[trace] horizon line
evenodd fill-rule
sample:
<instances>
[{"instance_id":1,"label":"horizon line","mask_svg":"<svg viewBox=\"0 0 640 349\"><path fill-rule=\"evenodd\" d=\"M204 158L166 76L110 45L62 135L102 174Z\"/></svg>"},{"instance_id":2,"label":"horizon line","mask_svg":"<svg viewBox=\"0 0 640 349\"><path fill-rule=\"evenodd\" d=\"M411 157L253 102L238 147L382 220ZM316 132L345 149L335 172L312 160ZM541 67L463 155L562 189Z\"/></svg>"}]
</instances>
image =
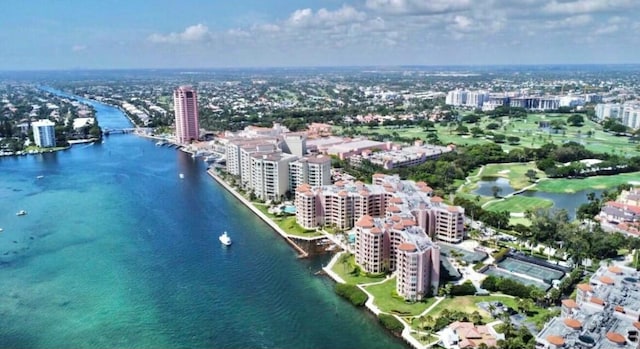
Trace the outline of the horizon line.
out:
<instances>
[{"instance_id":1,"label":"horizon line","mask_svg":"<svg viewBox=\"0 0 640 349\"><path fill-rule=\"evenodd\" d=\"M276 66L278 65L269 66L205 67L169 67L105 68L42 68L20 69L0 69L0 73L41 72L62 72L85 71L121 71L142 70L151 71L155 70L166 71L173 70L200 71L223 70L249 70L272 69L307 69L330 68L400 68L423 67L430 67L434 68L441 67L453 67L451 68L472 67L478 68L485 67L507 67L560 66L632 66L636 65L640 66L640 62L636 63L518 63L496 64L397 64L391 64L387 65L383 64L365 65L324 65Z\"/></svg>"}]
</instances>

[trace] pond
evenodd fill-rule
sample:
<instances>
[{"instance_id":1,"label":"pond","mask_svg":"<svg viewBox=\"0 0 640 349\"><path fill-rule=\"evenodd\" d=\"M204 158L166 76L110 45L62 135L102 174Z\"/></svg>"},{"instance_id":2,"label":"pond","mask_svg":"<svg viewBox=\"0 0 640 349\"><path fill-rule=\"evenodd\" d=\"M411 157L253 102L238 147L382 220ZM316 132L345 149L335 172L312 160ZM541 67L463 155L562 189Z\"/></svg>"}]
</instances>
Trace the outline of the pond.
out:
<instances>
[{"instance_id":1,"label":"pond","mask_svg":"<svg viewBox=\"0 0 640 349\"><path fill-rule=\"evenodd\" d=\"M511 186L508 179L500 177L493 179L490 177L485 177L484 179L478 182L478 187L473 193L478 195L493 197L493 186L500 188L499 196L504 196L514 192L515 191Z\"/></svg>"},{"instance_id":2,"label":"pond","mask_svg":"<svg viewBox=\"0 0 640 349\"><path fill-rule=\"evenodd\" d=\"M580 205L588 202L587 197L588 193L594 192L598 198L603 191L603 190L595 190L584 190L573 193L553 193L538 191L527 191L519 195L541 198L550 200L554 202L552 209L564 209L568 211L570 219L574 219L576 212Z\"/></svg>"},{"instance_id":3,"label":"pond","mask_svg":"<svg viewBox=\"0 0 640 349\"><path fill-rule=\"evenodd\" d=\"M568 211L570 219L574 219L577 210L581 204L588 202L587 198L587 194L594 192L598 198L604 190L600 189L584 190L573 193L554 193L538 191L526 191L520 195L551 200L554 204L552 209L564 209ZM472 194L493 197L493 186L501 187L500 196L505 196L515 191L511 186L507 178L497 178L493 180L484 180L478 182L479 187Z\"/></svg>"}]
</instances>

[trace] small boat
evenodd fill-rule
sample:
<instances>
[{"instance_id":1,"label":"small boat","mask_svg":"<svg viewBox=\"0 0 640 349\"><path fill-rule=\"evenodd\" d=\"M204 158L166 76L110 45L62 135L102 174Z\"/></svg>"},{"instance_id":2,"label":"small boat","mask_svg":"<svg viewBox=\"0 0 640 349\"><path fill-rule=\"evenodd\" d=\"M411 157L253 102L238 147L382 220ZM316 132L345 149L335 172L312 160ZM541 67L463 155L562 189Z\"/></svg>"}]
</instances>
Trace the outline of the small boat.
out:
<instances>
[{"instance_id":1,"label":"small boat","mask_svg":"<svg viewBox=\"0 0 640 349\"><path fill-rule=\"evenodd\" d=\"M27 214L27 212L25 210L21 210L17 212L16 215L19 216L23 216Z\"/></svg>"},{"instance_id":2,"label":"small boat","mask_svg":"<svg viewBox=\"0 0 640 349\"><path fill-rule=\"evenodd\" d=\"M182 173L180 173L179 176L180 179L184 179L184 174Z\"/></svg>"},{"instance_id":3,"label":"small boat","mask_svg":"<svg viewBox=\"0 0 640 349\"><path fill-rule=\"evenodd\" d=\"M220 242L225 245L228 246L232 244L232 242L226 231L219 237Z\"/></svg>"},{"instance_id":4,"label":"small boat","mask_svg":"<svg viewBox=\"0 0 640 349\"><path fill-rule=\"evenodd\" d=\"M44 178L44 175L41 175L37 176L37 179L41 179Z\"/></svg>"}]
</instances>

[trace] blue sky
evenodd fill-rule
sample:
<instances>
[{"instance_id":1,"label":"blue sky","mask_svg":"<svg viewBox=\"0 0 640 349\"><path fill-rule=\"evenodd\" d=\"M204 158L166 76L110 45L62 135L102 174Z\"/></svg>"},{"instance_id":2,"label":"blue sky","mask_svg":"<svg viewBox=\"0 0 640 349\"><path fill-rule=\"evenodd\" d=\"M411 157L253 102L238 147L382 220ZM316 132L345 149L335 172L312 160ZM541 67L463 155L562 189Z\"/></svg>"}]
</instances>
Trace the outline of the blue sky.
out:
<instances>
[{"instance_id":1,"label":"blue sky","mask_svg":"<svg viewBox=\"0 0 640 349\"><path fill-rule=\"evenodd\" d=\"M0 25L0 70L44 69L179 68L291 66L490 64L609 63L639 63L640 25L640 0L297 0L146 0L64 0L3 1Z\"/></svg>"}]
</instances>

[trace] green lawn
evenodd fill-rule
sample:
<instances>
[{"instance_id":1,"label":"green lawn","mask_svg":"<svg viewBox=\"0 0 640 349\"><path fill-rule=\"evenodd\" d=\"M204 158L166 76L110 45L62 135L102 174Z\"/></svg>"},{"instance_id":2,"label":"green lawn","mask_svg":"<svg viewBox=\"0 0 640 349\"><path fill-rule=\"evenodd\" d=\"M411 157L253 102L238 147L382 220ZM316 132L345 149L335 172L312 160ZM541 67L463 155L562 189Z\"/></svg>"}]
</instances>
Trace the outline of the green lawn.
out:
<instances>
[{"instance_id":1,"label":"green lawn","mask_svg":"<svg viewBox=\"0 0 640 349\"><path fill-rule=\"evenodd\" d=\"M354 255L348 255L350 256L346 259L346 263L342 263L340 260L333 265L332 271L336 273L346 282L350 284L360 284L376 282L382 281L384 279L384 275L374 277L368 276L363 272L356 276L353 272L355 265L355 259Z\"/></svg>"},{"instance_id":2,"label":"green lawn","mask_svg":"<svg viewBox=\"0 0 640 349\"><path fill-rule=\"evenodd\" d=\"M436 299L432 297L422 302L417 302L413 303L407 302L397 295L395 290L396 284L396 279L392 278L382 284L367 286L366 290L374 296L374 304L380 308L384 312L391 313L395 313L399 315L418 315L434 303Z\"/></svg>"},{"instance_id":3,"label":"green lawn","mask_svg":"<svg viewBox=\"0 0 640 349\"><path fill-rule=\"evenodd\" d=\"M640 182L640 172L633 172L629 173L625 173L609 176L596 176L579 179L551 179L540 182L536 187L537 190L548 192L561 193L572 193L583 190L603 189L614 188L621 184L625 184L633 181Z\"/></svg>"},{"instance_id":4,"label":"green lawn","mask_svg":"<svg viewBox=\"0 0 640 349\"><path fill-rule=\"evenodd\" d=\"M411 336L420 342L421 344L426 345L434 342L439 339L439 338L429 334L429 335L417 333L411 333Z\"/></svg>"},{"instance_id":5,"label":"green lawn","mask_svg":"<svg viewBox=\"0 0 640 349\"><path fill-rule=\"evenodd\" d=\"M534 162L530 162L528 163L516 163L494 164L489 164L485 166L481 177L486 179L486 177L494 178L498 177L507 178L510 184L516 191L530 185L533 184L525 174L529 170L535 170L538 178L547 178L544 172L537 169Z\"/></svg>"},{"instance_id":6,"label":"green lawn","mask_svg":"<svg viewBox=\"0 0 640 349\"><path fill-rule=\"evenodd\" d=\"M529 209L544 208L552 207L554 203L550 200L541 198L516 195L506 199L492 203L486 206L485 209L496 212L502 211L517 212L524 212Z\"/></svg>"},{"instance_id":7,"label":"green lawn","mask_svg":"<svg viewBox=\"0 0 640 349\"><path fill-rule=\"evenodd\" d=\"M565 126L564 130L560 130L556 133L551 133L538 127L539 121L548 121L556 119L566 120L570 114L529 114L526 120L512 119L505 117L494 119L485 116L477 124L464 124L470 129L476 126L486 131L489 123L499 123L499 128L494 133L503 134L508 137L512 136L520 138L520 142L514 145L503 143L502 147L506 150L523 147L538 148L543 145L550 142L558 144L568 141L574 141L584 144L587 149L597 152L624 154L635 156L640 155L640 149L637 144L629 143L628 138L613 135L603 131L601 125L585 118L585 124L579 127ZM359 126L354 128L358 135L391 135L395 133L403 137L426 139L427 132L419 126L404 127L388 126ZM482 136L476 138L469 135L458 135L453 128L436 124L435 129L441 142L463 145L487 143L493 141ZM336 126L336 132L342 130ZM591 137L587 134L591 132Z\"/></svg>"},{"instance_id":8,"label":"green lawn","mask_svg":"<svg viewBox=\"0 0 640 349\"><path fill-rule=\"evenodd\" d=\"M313 237L320 236L323 234L315 230L310 229L306 229L297 224L295 216L283 216L279 217L272 214L268 212L268 206L263 204L254 202L252 204L259 210L272 220L282 229L288 234L301 237Z\"/></svg>"},{"instance_id":9,"label":"green lawn","mask_svg":"<svg viewBox=\"0 0 640 349\"><path fill-rule=\"evenodd\" d=\"M437 305L427 314L436 320L444 309L460 311L467 313L471 313L474 311L478 311L482 316L484 320L488 322L492 320L487 312L478 307L476 303L483 302L498 301L513 309L517 309L517 303L516 299L507 296L495 295L489 296L465 296L449 298L445 299ZM530 313L527 316L527 320L539 326L546 316L551 310L534 306ZM416 319L411 325L416 329L420 325Z\"/></svg>"}]
</instances>

